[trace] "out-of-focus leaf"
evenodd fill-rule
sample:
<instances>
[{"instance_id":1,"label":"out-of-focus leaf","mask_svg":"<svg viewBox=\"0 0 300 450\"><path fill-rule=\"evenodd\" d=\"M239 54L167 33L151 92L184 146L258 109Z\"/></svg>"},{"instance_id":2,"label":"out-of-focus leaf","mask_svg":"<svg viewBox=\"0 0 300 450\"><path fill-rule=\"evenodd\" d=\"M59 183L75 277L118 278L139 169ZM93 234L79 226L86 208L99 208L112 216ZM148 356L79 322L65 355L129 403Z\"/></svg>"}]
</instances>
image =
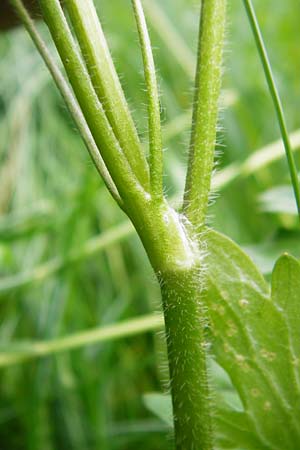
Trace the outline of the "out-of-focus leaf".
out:
<instances>
[{"instance_id":1,"label":"out-of-focus leaf","mask_svg":"<svg viewBox=\"0 0 300 450\"><path fill-rule=\"evenodd\" d=\"M276 260L284 253L287 252L295 256L296 257L300 257L300 235L297 231L296 233L290 233L285 236L280 236L269 241L260 244L243 246L243 248L246 252L253 260L263 274L267 275L271 274Z\"/></svg>"},{"instance_id":2,"label":"out-of-focus leaf","mask_svg":"<svg viewBox=\"0 0 300 450\"><path fill-rule=\"evenodd\" d=\"M173 426L172 409L172 405L171 396L162 394L163 393L156 392L152 393L144 394L143 399L146 407L150 411L155 415L160 418L163 422L172 428Z\"/></svg>"},{"instance_id":3,"label":"out-of-focus leaf","mask_svg":"<svg viewBox=\"0 0 300 450\"><path fill-rule=\"evenodd\" d=\"M284 186L279 186L266 191L259 197L260 207L262 211L272 213L288 214L293 215L297 215L297 210L294 197L293 190L289 185L282 185Z\"/></svg>"}]
</instances>

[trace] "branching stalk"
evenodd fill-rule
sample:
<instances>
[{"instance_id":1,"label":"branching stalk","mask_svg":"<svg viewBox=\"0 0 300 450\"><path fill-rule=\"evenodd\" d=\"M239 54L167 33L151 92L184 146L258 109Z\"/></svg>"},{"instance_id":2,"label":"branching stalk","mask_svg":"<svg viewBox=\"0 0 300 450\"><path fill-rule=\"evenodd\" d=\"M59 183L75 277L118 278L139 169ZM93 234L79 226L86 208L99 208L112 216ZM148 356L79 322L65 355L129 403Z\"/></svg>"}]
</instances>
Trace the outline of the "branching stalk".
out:
<instances>
[{"instance_id":1,"label":"branching stalk","mask_svg":"<svg viewBox=\"0 0 300 450\"><path fill-rule=\"evenodd\" d=\"M214 160L218 106L221 85L222 61L226 6L226 0L203 0L202 5L196 78L193 118L193 122L184 199L184 212L191 223L197 227L204 225L208 204Z\"/></svg>"},{"instance_id":2,"label":"branching stalk","mask_svg":"<svg viewBox=\"0 0 300 450\"><path fill-rule=\"evenodd\" d=\"M136 128L129 110L119 79L96 11L93 0L66 0L64 4L66 5L68 11L82 51L82 55L84 59L96 93L100 101L103 105L105 112L116 137L128 160L133 172L146 190L149 189L149 177L147 161L137 134Z\"/></svg>"},{"instance_id":3,"label":"branching stalk","mask_svg":"<svg viewBox=\"0 0 300 450\"><path fill-rule=\"evenodd\" d=\"M143 59L146 84L148 95L148 109L149 131L150 161L150 175L151 193L154 200L161 200L163 196L163 162L162 139L160 113L160 108L159 95L156 74L150 39L144 14L141 2L140 0L132 0L133 7L137 24Z\"/></svg>"},{"instance_id":4,"label":"branching stalk","mask_svg":"<svg viewBox=\"0 0 300 450\"><path fill-rule=\"evenodd\" d=\"M39 33L34 23L23 4L21 0L11 0L12 5L14 6L21 20L26 28L48 68L60 92L79 131L83 139L96 168L104 181L107 188L120 207L123 207L123 202L100 154L84 117L72 92L69 86Z\"/></svg>"},{"instance_id":5,"label":"branching stalk","mask_svg":"<svg viewBox=\"0 0 300 450\"><path fill-rule=\"evenodd\" d=\"M78 52L73 38L62 9L59 0L40 0L41 9L63 63L79 104L111 176L123 200L127 199L128 205L139 196L144 195L140 184L132 171L127 159L122 150L108 121L103 108L95 92L87 71L82 61Z\"/></svg>"},{"instance_id":6,"label":"branching stalk","mask_svg":"<svg viewBox=\"0 0 300 450\"><path fill-rule=\"evenodd\" d=\"M297 206L299 218L300 220L300 186L298 176L297 168L288 132L282 104L273 74L267 51L255 12L253 5L251 0L243 0L244 4L249 20L259 54L263 67L269 90L271 95L279 125L288 163L292 185Z\"/></svg>"}]
</instances>

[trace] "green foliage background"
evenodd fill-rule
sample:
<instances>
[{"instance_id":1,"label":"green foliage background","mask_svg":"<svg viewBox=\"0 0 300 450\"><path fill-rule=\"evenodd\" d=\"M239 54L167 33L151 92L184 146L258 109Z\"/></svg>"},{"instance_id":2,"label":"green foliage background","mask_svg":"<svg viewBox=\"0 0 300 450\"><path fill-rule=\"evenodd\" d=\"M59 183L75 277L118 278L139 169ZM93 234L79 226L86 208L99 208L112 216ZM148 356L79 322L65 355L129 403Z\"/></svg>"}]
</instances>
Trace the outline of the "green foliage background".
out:
<instances>
[{"instance_id":1,"label":"green foliage background","mask_svg":"<svg viewBox=\"0 0 300 450\"><path fill-rule=\"evenodd\" d=\"M19 29L0 36L0 293L1 341L0 366L5 354L31 340L46 340L150 313L159 309L159 293L141 244L134 235L116 238L103 250L63 265L63 269L36 273L33 269L58 257L64 260L75 251L81 251L88 240L104 233L126 220L109 196L91 163L81 141L39 56L24 31ZM165 449L172 445L167 431L147 410L142 399L143 393L160 390L164 376L158 341L153 334L145 333L130 338L89 346L31 362L0 368L0 450L85 450ZM291 198L291 190L279 187L289 182L286 160L282 158L246 176L240 171L237 178L220 190L217 200L211 208L211 224L243 245L269 278L271 265L282 251L287 250L299 258L300 248L295 208L286 206ZM235 101L223 109L220 119L219 148L222 154L219 160L219 170L244 161L258 149L279 138L279 131L258 56L241 2L230 2L223 90ZM155 16L149 20L162 93L163 115L167 134L172 137L165 142L166 190L172 196L182 189L188 130L167 125L188 111L191 102L193 57L196 45L199 7L197 0L165 0L158 3L171 22L173 30L188 47L182 54ZM266 0L255 4L283 100L290 131L300 128L298 109L300 88L299 6L296 0L285 2ZM142 135L146 136L146 102L141 61L130 2L117 0L101 0L99 10L124 87ZM177 52L177 60L171 50L174 46ZM43 35L48 34L41 24Z\"/></svg>"}]
</instances>

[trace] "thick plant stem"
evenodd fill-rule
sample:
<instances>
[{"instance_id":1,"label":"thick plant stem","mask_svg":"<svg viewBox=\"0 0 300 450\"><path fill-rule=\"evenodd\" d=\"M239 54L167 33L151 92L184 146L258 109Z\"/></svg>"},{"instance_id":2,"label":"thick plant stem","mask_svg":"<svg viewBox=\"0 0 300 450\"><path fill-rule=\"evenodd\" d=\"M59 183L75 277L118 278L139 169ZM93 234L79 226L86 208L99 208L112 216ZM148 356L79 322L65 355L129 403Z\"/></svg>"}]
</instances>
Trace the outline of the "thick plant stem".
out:
<instances>
[{"instance_id":1,"label":"thick plant stem","mask_svg":"<svg viewBox=\"0 0 300 450\"><path fill-rule=\"evenodd\" d=\"M192 224L198 227L204 224L207 211L214 161L218 106L221 85L222 65L222 58L226 10L226 0L202 0L197 70L196 75L192 131L184 199L184 210L187 217Z\"/></svg>"},{"instance_id":2,"label":"thick plant stem","mask_svg":"<svg viewBox=\"0 0 300 450\"><path fill-rule=\"evenodd\" d=\"M174 421L176 450L212 450L213 447L210 398L207 375L207 370L204 309L201 299L201 279L198 267L188 270L171 272L162 274L160 278L165 320L169 365Z\"/></svg>"}]
</instances>

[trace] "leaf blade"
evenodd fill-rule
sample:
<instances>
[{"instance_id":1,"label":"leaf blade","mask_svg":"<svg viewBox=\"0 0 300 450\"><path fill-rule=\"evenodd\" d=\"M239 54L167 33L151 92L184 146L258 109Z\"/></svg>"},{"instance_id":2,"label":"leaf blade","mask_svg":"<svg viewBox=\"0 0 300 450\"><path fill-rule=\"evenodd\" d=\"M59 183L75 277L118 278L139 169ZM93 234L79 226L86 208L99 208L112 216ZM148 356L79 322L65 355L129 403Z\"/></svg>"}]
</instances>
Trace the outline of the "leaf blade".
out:
<instances>
[{"instance_id":1,"label":"leaf blade","mask_svg":"<svg viewBox=\"0 0 300 450\"><path fill-rule=\"evenodd\" d=\"M293 449L300 440L298 421L294 409L296 404L295 397L296 386L290 357L288 331L283 316L271 299L268 285L250 259L236 244L218 233L209 231L208 236L208 275L207 304L214 334L215 349L217 361L229 374L243 402L245 410L255 427L256 432L262 443L270 449ZM280 332L280 340L276 333Z\"/></svg>"}]
</instances>

